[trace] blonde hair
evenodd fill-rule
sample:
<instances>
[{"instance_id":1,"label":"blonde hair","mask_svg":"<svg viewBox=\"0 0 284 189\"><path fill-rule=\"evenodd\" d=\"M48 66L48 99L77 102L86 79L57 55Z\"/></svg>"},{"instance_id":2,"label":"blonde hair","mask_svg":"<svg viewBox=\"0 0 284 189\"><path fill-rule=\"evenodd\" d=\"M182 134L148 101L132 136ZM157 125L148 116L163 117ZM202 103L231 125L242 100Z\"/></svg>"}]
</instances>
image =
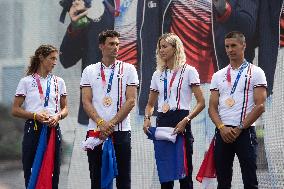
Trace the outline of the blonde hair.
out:
<instances>
[{"instance_id":1,"label":"blonde hair","mask_svg":"<svg viewBox=\"0 0 284 189\"><path fill-rule=\"evenodd\" d=\"M172 45L173 48L175 48L174 58L174 62L173 69L176 69L182 67L186 62L186 57L183 44L179 37L176 34L172 33L164 33L159 39L157 43L156 52L156 57L157 65L156 70L162 71L166 69L166 65L165 67L166 62L161 59L159 51L160 49L160 41L163 39L167 42Z\"/></svg>"}]
</instances>

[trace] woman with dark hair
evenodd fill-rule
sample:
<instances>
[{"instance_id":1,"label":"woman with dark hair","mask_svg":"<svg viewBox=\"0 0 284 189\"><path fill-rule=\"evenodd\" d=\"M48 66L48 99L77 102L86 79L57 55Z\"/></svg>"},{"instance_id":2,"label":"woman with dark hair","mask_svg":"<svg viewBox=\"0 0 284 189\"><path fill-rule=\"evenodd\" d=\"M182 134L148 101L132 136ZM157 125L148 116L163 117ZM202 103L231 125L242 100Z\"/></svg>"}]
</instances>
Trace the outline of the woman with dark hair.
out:
<instances>
[{"instance_id":1,"label":"woman with dark hair","mask_svg":"<svg viewBox=\"0 0 284 189\"><path fill-rule=\"evenodd\" d=\"M205 101L200 86L200 82L199 75L195 68L186 63L186 57L183 44L179 37L172 33L166 33L159 38L157 45L156 52L157 68L152 77L148 102L145 110L144 125L143 130L148 136L154 140L154 145L155 155L158 173L162 189L172 189L174 185L174 180L179 180L181 189L193 189L192 171L193 137L191 131L191 120L201 112L205 106ZM154 106L158 100L158 113L156 121L156 126L155 131L151 125L150 117L153 116ZM190 107L192 96L192 92L196 99L196 105L192 110Z\"/></svg>"},{"instance_id":2,"label":"woman with dark hair","mask_svg":"<svg viewBox=\"0 0 284 189\"><path fill-rule=\"evenodd\" d=\"M67 116L68 112L67 105L67 96L65 83L63 79L52 74L52 70L57 63L58 51L56 48L51 45L41 45L35 52L35 53L31 58L26 77L22 78L19 83L16 92L14 102L12 108L12 115L18 117L25 119L24 135L22 145L22 159L25 181L25 186L28 187L32 173L33 164L38 146L41 132L45 126L47 129L47 137L49 137L52 128L55 128L55 147L54 164L52 176L52 188L58 188L60 167L61 135L59 125L59 121Z\"/></svg>"}]
</instances>

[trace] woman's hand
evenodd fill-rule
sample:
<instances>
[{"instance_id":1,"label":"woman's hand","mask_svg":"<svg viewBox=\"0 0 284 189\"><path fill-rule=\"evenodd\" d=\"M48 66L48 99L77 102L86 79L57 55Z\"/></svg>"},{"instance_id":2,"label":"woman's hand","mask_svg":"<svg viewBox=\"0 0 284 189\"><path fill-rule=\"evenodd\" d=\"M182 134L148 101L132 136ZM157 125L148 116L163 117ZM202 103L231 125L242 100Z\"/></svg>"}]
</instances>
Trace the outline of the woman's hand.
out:
<instances>
[{"instance_id":1,"label":"woman's hand","mask_svg":"<svg viewBox=\"0 0 284 189\"><path fill-rule=\"evenodd\" d=\"M60 114L56 114L56 115L49 117L48 124L49 127L56 127L57 126L60 119Z\"/></svg>"},{"instance_id":2,"label":"woman's hand","mask_svg":"<svg viewBox=\"0 0 284 189\"><path fill-rule=\"evenodd\" d=\"M36 113L35 118L35 119L41 123L45 124L49 122L49 115L45 112L38 112L40 113Z\"/></svg>"},{"instance_id":3,"label":"woman's hand","mask_svg":"<svg viewBox=\"0 0 284 189\"><path fill-rule=\"evenodd\" d=\"M188 122L187 119L184 118L184 119L179 122L174 129L173 134L176 134L183 133L186 127Z\"/></svg>"},{"instance_id":4,"label":"woman's hand","mask_svg":"<svg viewBox=\"0 0 284 189\"><path fill-rule=\"evenodd\" d=\"M151 133L149 130L150 125L151 127L151 123L150 119L144 119L143 129L145 134L147 134Z\"/></svg>"}]
</instances>

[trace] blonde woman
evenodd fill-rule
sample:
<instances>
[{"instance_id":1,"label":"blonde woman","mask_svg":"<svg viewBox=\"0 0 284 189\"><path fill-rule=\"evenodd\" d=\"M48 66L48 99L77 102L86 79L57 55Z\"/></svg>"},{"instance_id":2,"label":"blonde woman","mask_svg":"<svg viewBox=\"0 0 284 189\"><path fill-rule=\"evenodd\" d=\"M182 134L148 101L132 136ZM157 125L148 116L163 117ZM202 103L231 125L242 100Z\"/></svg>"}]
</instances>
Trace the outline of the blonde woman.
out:
<instances>
[{"instance_id":1,"label":"blonde woman","mask_svg":"<svg viewBox=\"0 0 284 189\"><path fill-rule=\"evenodd\" d=\"M144 125L143 127L144 131L154 142L155 155L159 178L162 189L174 188L174 180L179 180L181 189L188 189L193 188L192 171L193 137L191 131L191 120L196 116L204 109L205 105L204 97L200 88L200 82L199 75L195 68L186 64L186 58L183 45L179 37L172 33L168 33L161 36L158 41L156 50L157 68L152 77L148 102L145 110ZM156 128L151 127L151 119L156 101L158 101L158 113L156 121ZM167 130L166 133L170 130L171 134L162 134L162 138L158 137L157 130ZM192 98L193 93L197 101L196 105L192 109L190 106ZM168 139L174 136L174 139Z\"/></svg>"}]
</instances>

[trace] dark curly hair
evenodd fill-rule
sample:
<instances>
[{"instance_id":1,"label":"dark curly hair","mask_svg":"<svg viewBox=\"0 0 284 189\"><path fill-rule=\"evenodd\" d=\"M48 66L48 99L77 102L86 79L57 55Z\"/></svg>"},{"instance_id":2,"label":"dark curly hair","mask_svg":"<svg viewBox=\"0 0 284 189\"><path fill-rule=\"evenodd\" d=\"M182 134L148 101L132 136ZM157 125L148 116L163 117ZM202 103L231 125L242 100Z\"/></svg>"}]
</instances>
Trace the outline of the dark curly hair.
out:
<instances>
[{"instance_id":1,"label":"dark curly hair","mask_svg":"<svg viewBox=\"0 0 284 189\"><path fill-rule=\"evenodd\" d=\"M42 58L45 58L53 52L58 52L58 49L55 47L51 45L47 44L48 45L42 45L38 47L33 56L31 56L30 60L30 64L27 70L27 75L30 75L35 73L39 67L40 63L40 55L44 57Z\"/></svg>"},{"instance_id":2,"label":"dark curly hair","mask_svg":"<svg viewBox=\"0 0 284 189\"><path fill-rule=\"evenodd\" d=\"M106 31L102 31L99 35L99 44L104 44L108 36L109 37L120 37L120 33L114 30L104 30Z\"/></svg>"}]
</instances>

